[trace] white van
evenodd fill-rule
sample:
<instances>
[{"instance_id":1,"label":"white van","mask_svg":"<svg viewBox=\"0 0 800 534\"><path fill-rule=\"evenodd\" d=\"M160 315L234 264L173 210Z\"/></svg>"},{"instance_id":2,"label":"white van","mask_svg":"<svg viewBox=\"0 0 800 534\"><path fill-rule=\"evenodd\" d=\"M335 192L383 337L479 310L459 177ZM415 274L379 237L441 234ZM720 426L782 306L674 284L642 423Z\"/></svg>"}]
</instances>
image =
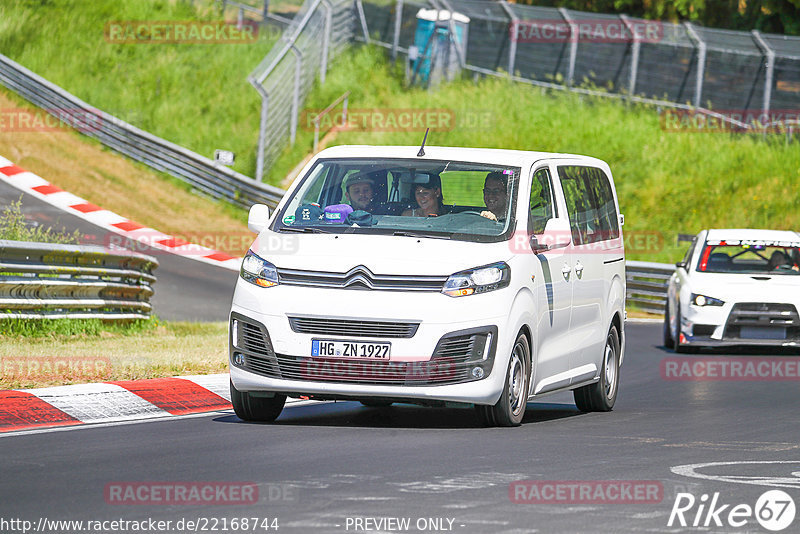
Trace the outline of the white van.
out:
<instances>
[{"instance_id":1,"label":"white van","mask_svg":"<svg viewBox=\"0 0 800 534\"><path fill-rule=\"evenodd\" d=\"M340 146L321 151L301 173L270 218L267 206L252 206L248 226L259 235L244 259L234 295L230 317L230 367L232 404L242 420L271 421L279 416L287 396L326 400L357 400L370 407L405 402L434 406L473 405L486 425L519 426L530 398L572 389L577 407L584 411L611 411L616 399L624 346L625 259L617 197L608 164L595 158L574 155L473 148Z\"/></svg>"}]
</instances>

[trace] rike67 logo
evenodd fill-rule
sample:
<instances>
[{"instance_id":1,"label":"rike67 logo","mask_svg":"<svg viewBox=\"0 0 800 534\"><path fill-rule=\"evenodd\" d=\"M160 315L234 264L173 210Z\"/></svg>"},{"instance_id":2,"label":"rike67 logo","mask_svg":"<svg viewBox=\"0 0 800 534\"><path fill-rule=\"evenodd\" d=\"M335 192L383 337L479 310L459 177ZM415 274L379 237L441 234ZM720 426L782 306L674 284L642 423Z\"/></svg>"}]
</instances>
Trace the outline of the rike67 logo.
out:
<instances>
[{"instance_id":1,"label":"rike67 logo","mask_svg":"<svg viewBox=\"0 0 800 534\"><path fill-rule=\"evenodd\" d=\"M765 529L775 532L784 530L792 524L795 518L796 510L795 502L789 494L780 490L769 490L762 494L756 501L754 506L743 503L734 505L730 504L723 504L720 500L720 495L717 491L711 496L704 494L698 499L691 493L677 493L668 521L667 526L696 527L708 528L713 527L739 528L747 526L754 519Z\"/></svg>"}]
</instances>

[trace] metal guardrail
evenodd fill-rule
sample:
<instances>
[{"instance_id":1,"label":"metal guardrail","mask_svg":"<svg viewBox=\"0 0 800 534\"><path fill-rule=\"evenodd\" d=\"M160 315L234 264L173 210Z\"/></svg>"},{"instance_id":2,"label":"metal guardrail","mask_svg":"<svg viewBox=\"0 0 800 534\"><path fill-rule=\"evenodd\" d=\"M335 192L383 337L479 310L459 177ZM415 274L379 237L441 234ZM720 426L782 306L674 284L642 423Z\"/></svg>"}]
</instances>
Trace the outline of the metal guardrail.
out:
<instances>
[{"instance_id":1,"label":"metal guardrail","mask_svg":"<svg viewBox=\"0 0 800 534\"><path fill-rule=\"evenodd\" d=\"M123 250L111 250L97 246L68 245L0 240L0 318L30 319L63 318L118 320L145 319L150 316L151 306L149 299L154 293L152 286L157 278L151 273L159 265L154 257Z\"/></svg>"},{"instance_id":2,"label":"metal guardrail","mask_svg":"<svg viewBox=\"0 0 800 534\"><path fill-rule=\"evenodd\" d=\"M105 145L154 169L171 175L187 182L197 189L215 198L223 199L246 208L256 203L263 203L275 207L284 193L282 189L257 182L251 178L220 165L196 153L153 135L95 108L3 55L0 53L0 83L35 105L85 134L96 139Z\"/></svg>"},{"instance_id":3,"label":"metal guardrail","mask_svg":"<svg viewBox=\"0 0 800 534\"><path fill-rule=\"evenodd\" d=\"M626 266L626 302L648 311L663 313L665 308L667 287L668 281L675 269L675 265L649 262L627 261Z\"/></svg>"}]
</instances>

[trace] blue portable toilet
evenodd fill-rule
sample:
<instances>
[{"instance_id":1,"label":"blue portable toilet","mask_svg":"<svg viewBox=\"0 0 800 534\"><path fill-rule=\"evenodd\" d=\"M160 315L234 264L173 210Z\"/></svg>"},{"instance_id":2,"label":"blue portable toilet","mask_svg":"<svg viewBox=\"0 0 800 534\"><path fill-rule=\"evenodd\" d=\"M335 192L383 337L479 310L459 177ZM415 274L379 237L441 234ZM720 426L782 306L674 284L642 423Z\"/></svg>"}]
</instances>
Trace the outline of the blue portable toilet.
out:
<instances>
[{"instance_id":1,"label":"blue portable toilet","mask_svg":"<svg viewBox=\"0 0 800 534\"><path fill-rule=\"evenodd\" d=\"M428 85L437 83L444 77L452 80L460 70L461 66L460 57L465 57L469 18L462 14L445 10L427 9L420 9L417 14L417 26L414 39L414 50L409 50L409 58L412 70L412 80Z\"/></svg>"}]
</instances>

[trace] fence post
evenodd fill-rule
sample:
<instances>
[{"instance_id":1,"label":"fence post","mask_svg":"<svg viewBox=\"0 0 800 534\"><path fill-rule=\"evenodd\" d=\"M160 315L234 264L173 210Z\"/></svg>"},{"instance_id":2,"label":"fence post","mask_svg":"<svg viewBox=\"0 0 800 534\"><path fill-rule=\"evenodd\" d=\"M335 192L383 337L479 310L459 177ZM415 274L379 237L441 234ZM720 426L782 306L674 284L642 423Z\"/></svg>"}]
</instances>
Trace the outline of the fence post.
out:
<instances>
[{"instance_id":1,"label":"fence post","mask_svg":"<svg viewBox=\"0 0 800 534\"><path fill-rule=\"evenodd\" d=\"M366 44L370 44L369 34L366 20L363 8L362 0L356 0L356 6L361 25L364 38Z\"/></svg>"},{"instance_id":2,"label":"fence post","mask_svg":"<svg viewBox=\"0 0 800 534\"><path fill-rule=\"evenodd\" d=\"M509 54L508 71L510 76L514 77L516 55L519 30L519 18L513 11L505 0L500 2L500 4L510 18L512 26L512 30L509 34L511 41L509 49Z\"/></svg>"},{"instance_id":3,"label":"fence post","mask_svg":"<svg viewBox=\"0 0 800 534\"><path fill-rule=\"evenodd\" d=\"M640 54L641 44L638 32L634 31L628 15L621 14L620 17L623 22L630 33L633 45L628 88L629 96L634 96L638 73L638 67Z\"/></svg>"},{"instance_id":4,"label":"fence post","mask_svg":"<svg viewBox=\"0 0 800 534\"><path fill-rule=\"evenodd\" d=\"M290 141L292 145L295 143L299 114L299 98L303 58L302 53L294 44L290 46L295 56L295 75L293 93L291 114L290 133Z\"/></svg>"},{"instance_id":5,"label":"fence post","mask_svg":"<svg viewBox=\"0 0 800 534\"><path fill-rule=\"evenodd\" d=\"M257 164L255 180L259 182L263 182L264 166L265 166L264 155L266 148L266 134L269 117L269 95L260 84L253 84L256 89L260 94L262 98L257 156Z\"/></svg>"},{"instance_id":6,"label":"fence post","mask_svg":"<svg viewBox=\"0 0 800 534\"><path fill-rule=\"evenodd\" d=\"M402 21L403 0L397 0L395 9L396 13L395 21L394 26L394 32L392 48L392 62L394 63L396 60L398 52Z\"/></svg>"},{"instance_id":7,"label":"fence post","mask_svg":"<svg viewBox=\"0 0 800 534\"><path fill-rule=\"evenodd\" d=\"M696 31L693 25L686 21L684 24L691 39L695 42L698 55L697 74L695 90L695 97L694 104L695 108L701 107L702 101L702 94L705 70L706 56L706 52L707 48L705 43Z\"/></svg>"},{"instance_id":8,"label":"fence post","mask_svg":"<svg viewBox=\"0 0 800 534\"><path fill-rule=\"evenodd\" d=\"M322 0L322 3L326 10L325 19L325 26L323 32L322 55L320 65L320 82L324 84L325 83L328 64L330 38L332 27L332 6L329 0Z\"/></svg>"},{"instance_id":9,"label":"fence post","mask_svg":"<svg viewBox=\"0 0 800 534\"><path fill-rule=\"evenodd\" d=\"M765 82L763 101L763 107L762 111L768 118L771 104L771 94L773 82L775 58L775 52L757 30L752 30L752 34L756 43L765 55L767 61L766 65Z\"/></svg>"},{"instance_id":10,"label":"fence post","mask_svg":"<svg viewBox=\"0 0 800 534\"><path fill-rule=\"evenodd\" d=\"M574 82L574 75L577 53L577 49L579 36L577 30L577 26L572 19L567 9L562 7L558 9L561 15L570 27L570 39L571 45L567 81L567 86L572 86Z\"/></svg>"}]
</instances>

